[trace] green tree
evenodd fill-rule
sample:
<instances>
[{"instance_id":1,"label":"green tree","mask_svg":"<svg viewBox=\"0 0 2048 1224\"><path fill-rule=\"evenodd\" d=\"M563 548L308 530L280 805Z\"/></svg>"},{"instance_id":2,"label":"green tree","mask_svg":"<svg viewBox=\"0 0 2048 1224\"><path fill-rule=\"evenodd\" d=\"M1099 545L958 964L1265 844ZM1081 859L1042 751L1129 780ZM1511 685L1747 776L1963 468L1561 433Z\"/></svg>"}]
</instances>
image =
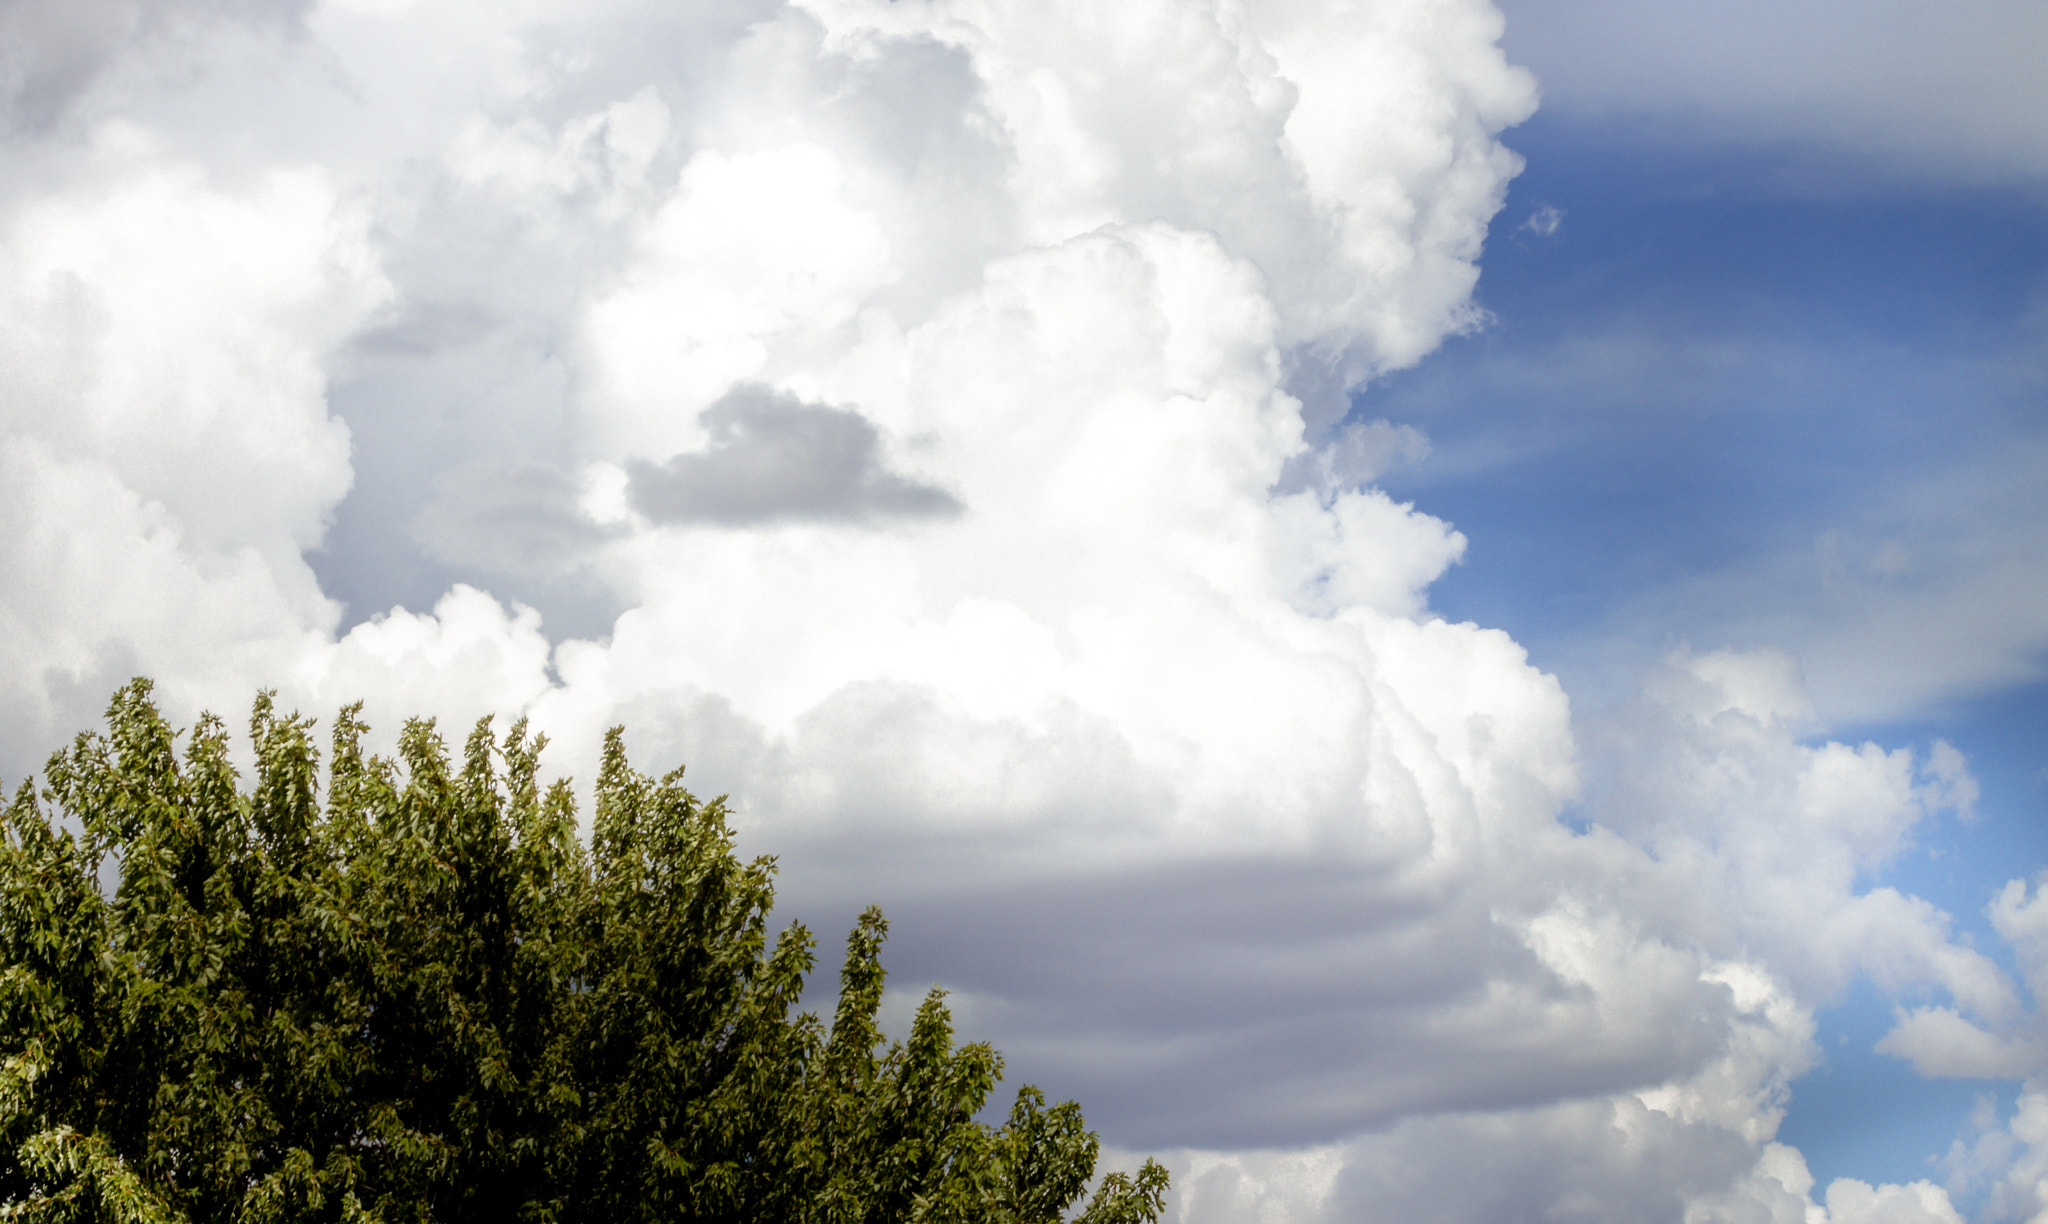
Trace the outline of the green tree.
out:
<instances>
[{"instance_id":1,"label":"green tree","mask_svg":"<svg viewBox=\"0 0 2048 1224\"><path fill-rule=\"evenodd\" d=\"M774 860L739 861L722 801L699 802L673 773L657 780L629 768L618 730L607 738L587 849L568 784L537 784L541 740L516 723L502 740L480 722L456 766L428 721L407 723L395 762L364 754L359 705L334 723L324 804L311 723L258 698L251 722L255 784L243 792L218 718L202 716L183 748L139 679L113 698L104 734L84 734L48 762L43 791L25 782L5 810L0 878L0 1216L27 1221L783 1221L847 1224L920 1220L1039 1224L1064 1218L1092 1181L1098 1145L1077 1108L1024 1087L1003 1126L974 1121L1000 1076L1001 1058L985 1044L955 1045L941 990L927 996L905 1041L887 1042L877 1026L886 922L870 909L849 936L832 1025L793 1011L813 962L813 938L798 924L769 937ZM1079 1219L1098 1224L1157 1220L1167 1174L1150 1160L1138 1174L1104 1176Z\"/></svg>"}]
</instances>

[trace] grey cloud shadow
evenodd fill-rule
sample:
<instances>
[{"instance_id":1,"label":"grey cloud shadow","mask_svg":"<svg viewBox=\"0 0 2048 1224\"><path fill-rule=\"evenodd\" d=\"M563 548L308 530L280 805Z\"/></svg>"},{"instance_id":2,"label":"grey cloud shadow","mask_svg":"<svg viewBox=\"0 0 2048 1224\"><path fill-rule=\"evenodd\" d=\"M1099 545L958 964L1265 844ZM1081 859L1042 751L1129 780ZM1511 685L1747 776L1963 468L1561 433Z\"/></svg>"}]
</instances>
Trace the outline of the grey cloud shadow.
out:
<instances>
[{"instance_id":1,"label":"grey cloud shadow","mask_svg":"<svg viewBox=\"0 0 2048 1224\"><path fill-rule=\"evenodd\" d=\"M580 491L572 475L550 464L485 458L449 469L433 477L434 498L414 519L413 538L429 556L442 561L512 575L543 576L571 569L588 553L621 531L591 521L578 504Z\"/></svg>"},{"instance_id":2,"label":"grey cloud shadow","mask_svg":"<svg viewBox=\"0 0 2048 1224\"><path fill-rule=\"evenodd\" d=\"M1322 1218L1328 1220L1415 1219L1491 1221L1568 1220L1589 1224L1611 1221L1676 1223L1699 1215L1687 1210L1688 1200L1724 1190L1757 1165L1756 1148L1728 1128L1659 1112L1626 1116L1609 1100L1586 1100L1538 1110L1504 1114L1457 1115L1409 1120L1352 1146Z\"/></svg>"},{"instance_id":3,"label":"grey cloud shadow","mask_svg":"<svg viewBox=\"0 0 2048 1224\"><path fill-rule=\"evenodd\" d=\"M916 992L932 982L963 992L963 1038L991 1040L1009 1059L1008 1084L1036 1083L1056 1097L1077 1097L1108 1139L1132 1148L1269 1146L1336 1141L1415 1117L1540 1107L1666 1081L1695 1069L1725 1046L1734 1005L1727 989L1714 983L1663 984L1636 1022L1607 1023L1585 988L1556 978L1491 912L1492 894L1475 882L1445 893L1407 888L1382 869L1282 857L1185 862L945 889L942 880L958 871L963 848L895 844L890 856L847 842L802 846L782 856L788 906L814 925L827 949L859 901L880 901L893 924L885 959L893 984ZM1496 1012L1486 1001L1501 988L1520 1000Z\"/></svg>"},{"instance_id":4,"label":"grey cloud shadow","mask_svg":"<svg viewBox=\"0 0 2048 1224\"><path fill-rule=\"evenodd\" d=\"M59 126L79 101L121 57L153 43L160 44L218 23L235 23L288 38L300 31L313 0L18 0L0 6L0 134L41 134Z\"/></svg>"},{"instance_id":5,"label":"grey cloud shadow","mask_svg":"<svg viewBox=\"0 0 2048 1224\"><path fill-rule=\"evenodd\" d=\"M603 545L625 533L622 526L594 522L580 506L581 489L574 475L551 463L487 455L445 470L431 478L432 497L404 526L405 537L428 578L422 597L435 598L452 583L465 580L540 611L552 637L603 638L627 605L593 565Z\"/></svg>"},{"instance_id":6,"label":"grey cloud shadow","mask_svg":"<svg viewBox=\"0 0 2048 1224\"><path fill-rule=\"evenodd\" d=\"M655 523L742 526L783 521L817 521L865 524L887 519L952 518L963 512L962 504L947 491L889 472L883 464L880 435L871 422L852 409L803 402L794 396L759 384L742 384L705 410L700 418L711 432L706 450L678 454L659 464L636 460L627 465L630 505Z\"/></svg>"},{"instance_id":7,"label":"grey cloud shadow","mask_svg":"<svg viewBox=\"0 0 2048 1224\"><path fill-rule=\"evenodd\" d=\"M736 788L742 844L776 853L782 875L775 926L801 919L818 938L821 969L803 1005L829 1015L836 942L865 904L880 904L893 923L885 961L898 994L914 999L933 983L955 990L962 1040L990 1040L1008 1058L1008 1079L1079 1100L1109 1141L1133 1148L1270 1146L1335 1141L1421 1115L1540 1107L1668 1081L1691 1072L1725 1048L1734 1011L1731 993L1680 958L1629 993L1629 1006L1551 968L1532 949L1514 915L1547 911L1556 896L1552 865L1478 864L1464 872L1417 871L1414 859L1250 850L1132 857L1132 835L1171 809L1110 727L1053 707L1041 732L968 719L911 686L875 682L851 686L806 717L789 739L749 735L731 710L679 706L661 750L738 763L714 785ZM986 788L924 767L929 754L986 764L1002 781Z\"/></svg>"}]
</instances>

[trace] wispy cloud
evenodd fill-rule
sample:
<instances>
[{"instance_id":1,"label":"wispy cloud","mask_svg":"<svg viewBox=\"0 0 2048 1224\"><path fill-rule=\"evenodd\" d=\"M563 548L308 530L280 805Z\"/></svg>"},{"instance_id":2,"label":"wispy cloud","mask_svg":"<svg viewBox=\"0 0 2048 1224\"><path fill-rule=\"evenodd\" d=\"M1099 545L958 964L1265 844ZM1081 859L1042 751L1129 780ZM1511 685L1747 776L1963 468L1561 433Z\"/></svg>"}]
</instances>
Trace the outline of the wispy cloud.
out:
<instances>
[{"instance_id":1,"label":"wispy cloud","mask_svg":"<svg viewBox=\"0 0 2048 1224\"><path fill-rule=\"evenodd\" d=\"M1653 121L1663 129L1717 142L1794 143L1868 162L1894 181L1930 174L1967 181L2037 182L2048 169L2048 137L2029 117L2048 108L2048 90L2030 52L2048 39L2048 16L2039 7L2002 0L1971 0L1935 7L1904 0L1813 0L1795 5L1739 0L1706 8L1641 5L1618 0L1504 0L1509 50L1545 78L1547 104L1576 114Z\"/></svg>"}]
</instances>

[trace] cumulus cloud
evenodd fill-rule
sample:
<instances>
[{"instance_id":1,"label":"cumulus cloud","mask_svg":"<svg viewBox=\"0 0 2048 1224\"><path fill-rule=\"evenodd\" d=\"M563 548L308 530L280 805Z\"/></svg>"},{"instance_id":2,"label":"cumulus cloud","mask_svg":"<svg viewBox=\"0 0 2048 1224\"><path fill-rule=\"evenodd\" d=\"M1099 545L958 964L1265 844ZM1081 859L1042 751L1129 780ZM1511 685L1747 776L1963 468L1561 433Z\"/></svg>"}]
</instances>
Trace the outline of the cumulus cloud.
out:
<instances>
[{"instance_id":1,"label":"cumulus cloud","mask_svg":"<svg viewBox=\"0 0 2048 1224\"><path fill-rule=\"evenodd\" d=\"M2002 1120L1991 1098L1980 1097L1972 1121L1974 1134L1958 1138L1944 1162L1950 1186L1959 1193L1981 1193L1984 1197L1984 1217L1991 1220L2037 1221L2048 1208L2048 1083L2038 1076L2026 1080L2010 1117Z\"/></svg>"},{"instance_id":2,"label":"cumulus cloud","mask_svg":"<svg viewBox=\"0 0 2048 1224\"><path fill-rule=\"evenodd\" d=\"M1988 1011L1954 1006L1925 1006L1902 1012L1896 1025L1878 1048L1908 1059L1926 1075L2020 1079L2048 1071L2048 1020L2037 1011L2021 1016L2013 1006ZM1986 908L1992 927L2012 950L2030 995L2037 1002L2048 997L2048 893L2020 878L2009 881Z\"/></svg>"},{"instance_id":3,"label":"cumulus cloud","mask_svg":"<svg viewBox=\"0 0 2048 1224\"><path fill-rule=\"evenodd\" d=\"M1384 420L1346 422L1322 445L1295 455L1284 468L1277 488L1290 492L1306 487L1315 489L1328 499L1342 490L1373 484L1390 470L1421 461L1430 454L1430 443L1421 430L1409 425L1397 425Z\"/></svg>"},{"instance_id":4,"label":"cumulus cloud","mask_svg":"<svg viewBox=\"0 0 2048 1224\"><path fill-rule=\"evenodd\" d=\"M1964 1024L2019 1025L2015 987L1925 903L1867 881L1937 811L1967 804L1968 768L1952 753L1809 741L1811 702L1787 661L1764 653L1675 656L1625 725L1582 739L1565 694L1505 633L1430 615L1428 589L1466 548L1452 526L1372 484L1427 441L1388 422L1342 424L1346 390L1475 324L1476 257L1517 161L1495 138L1533 106L1533 82L1499 53L1500 15L1479 0L1019 5L994 1L498 7L357 1L320 6L295 31L196 40L205 73L124 76L122 41L71 89L79 124L12 136L38 173L9 188L0 245L6 540L1 685L18 773L132 670L156 673L172 706L232 708L260 683L313 711L363 695L384 737L402 713L528 713L585 777L604 726L629 722L636 752L735 797L746 842L782 853L788 906L828 927L872 899L896 915L895 973L953 985L963 1024L1052 1090L1082 1097L1116 1142L1178 1150L1187 1220L1286 1212L1438 1214L1948 1219L1940 1189L1836 1183L1815 1203L1802 1160L1773 1141L1789 1087L1812 1060L1813 1011L1857 975L1941 994ZM567 583L618 612L568 640L538 609ZM1478 1149L1498 1176L1450 1177ZM429 589L391 598L387 571Z\"/></svg>"},{"instance_id":5,"label":"cumulus cloud","mask_svg":"<svg viewBox=\"0 0 2048 1224\"><path fill-rule=\"evenodd\" d=\"M348 429L324 411L323 356L386 298L362 218L316 171L274 171L228 188L187 165L164 165L129 150L86 150L83 183L14 202L0 217L0 450L9 528L1 545L7 579L4 701L16 769L96 702L86 694L139 669L191 676L213 700L281 669L333 630L336 611L300 558L349 484Z\"/></svg>"},{"instance_id":6,"label":"cumulus cloud","mask_svg":"<svg viewBox=\"0 0 2048 1224\"><path fill-rule=\"evenodd\" d=\"M1991 960L1950 940L1948 915L1890 887L1860 888L1869 873L1896 857L1928 816L1965 800L1954 781L1954 748L1938 744L1923 761L1910 750L1828 742L1815 747L1801 741L1811 710L1790 659L1778 653L1676 655L1639 703L1595 732L1604 768L1590 806L1597 818L1695 880L1718 879L1719 884L1660 903L1691 909L1683 921L1718 947L1762 949L1812 997L1829 997L1861 973L1892 987L1930 981L1979 1014L2008 1017L2018 1006L2017 992Z\"/></svg>"}]
</instances>

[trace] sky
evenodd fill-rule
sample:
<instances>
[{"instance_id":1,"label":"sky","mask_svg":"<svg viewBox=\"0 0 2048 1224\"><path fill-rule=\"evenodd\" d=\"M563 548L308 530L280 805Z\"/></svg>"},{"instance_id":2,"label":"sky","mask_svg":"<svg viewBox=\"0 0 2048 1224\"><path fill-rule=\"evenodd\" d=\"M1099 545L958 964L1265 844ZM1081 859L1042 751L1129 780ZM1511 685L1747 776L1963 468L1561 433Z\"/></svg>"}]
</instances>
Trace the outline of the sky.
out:
<instances>
[{"instance_id":1,"label":"sky","mask_svg":"<svg viewBox=\"0 0 2048 1224\"><path fill-rule=\"evenodd\" d=\"M623 723L635 762L730 797L743 851L780 857L780 911L834 940L870 901L889 912L892 1017L943 983L963 1036L996 1043L1016 1083L1080 1100L1114 1164L1156 1153L1174 1172L1174 1221L1879 1221L2048 1220L2048 600L2048 77L2048 10L2029 0L1630 4L1593 0L895 0L14 0L0 17L0 779L15 783L143 673L174 718L244 709L258 687L319 716L359 697L387 745L407 715L527 717L552 738L551 768L587 783L605 727Z\"/></svg>"}]
</instances>

